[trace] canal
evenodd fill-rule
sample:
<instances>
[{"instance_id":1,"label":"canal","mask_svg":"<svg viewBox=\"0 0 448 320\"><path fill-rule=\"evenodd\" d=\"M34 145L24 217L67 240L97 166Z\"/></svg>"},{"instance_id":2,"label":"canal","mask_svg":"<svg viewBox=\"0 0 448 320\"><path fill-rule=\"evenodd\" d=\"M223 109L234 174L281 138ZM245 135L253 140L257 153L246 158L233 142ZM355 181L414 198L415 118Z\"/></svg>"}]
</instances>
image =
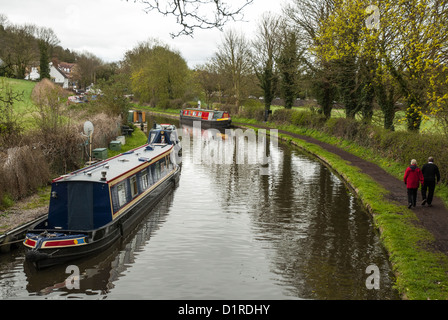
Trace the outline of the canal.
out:
<instances>
[{"instance_id":1,"label":"canal","mask_svg":"<svg viewBox=\"0 0 448 320\"><path fill-rule=\"evenodd\" d=\"M25 262L23 249L18 249L0 256L0 298L5 299L181 299L243 299L247 300L334 299L352 300L383 299L400 299L393 287L394 279L388 259L370 217L350 190L338 176L315 158L295 148L272 139L251 139L248 133L242 147L234 143L238 139L233 135L209 135L210 131L196 131L189 127L183 127L180 132L183 140L181 180L178 186L163 198L130 235L100 255L44 270L37 271ZM79 272L78 286L66 286L66 279ZM158 122L178 123L171 119L156 118ZM251 161L254 151L268 157L257 157ZM225 155L220 154L221 150L227 150ZM244 153L239 158L239 150Z\"/></svg>"}]
</instances>

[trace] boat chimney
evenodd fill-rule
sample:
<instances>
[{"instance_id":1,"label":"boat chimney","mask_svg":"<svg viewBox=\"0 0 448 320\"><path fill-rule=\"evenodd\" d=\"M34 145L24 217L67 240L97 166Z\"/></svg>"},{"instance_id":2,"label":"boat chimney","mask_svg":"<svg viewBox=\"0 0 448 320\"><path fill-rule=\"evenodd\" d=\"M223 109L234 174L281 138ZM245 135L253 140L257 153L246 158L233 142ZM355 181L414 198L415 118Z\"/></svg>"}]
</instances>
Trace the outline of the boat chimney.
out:
<instances>
[{"instance_id":1,"label":"boat chimney","mask_svg":"<svg viewBox=\"0 0 448 320\"><path fill-rule=\"evenodd\" d=\"M106 181L107 179L106 178L107 172L106 171L102 171L101 174L102 174L101 181Z\"/></svg>"}]
</instances>

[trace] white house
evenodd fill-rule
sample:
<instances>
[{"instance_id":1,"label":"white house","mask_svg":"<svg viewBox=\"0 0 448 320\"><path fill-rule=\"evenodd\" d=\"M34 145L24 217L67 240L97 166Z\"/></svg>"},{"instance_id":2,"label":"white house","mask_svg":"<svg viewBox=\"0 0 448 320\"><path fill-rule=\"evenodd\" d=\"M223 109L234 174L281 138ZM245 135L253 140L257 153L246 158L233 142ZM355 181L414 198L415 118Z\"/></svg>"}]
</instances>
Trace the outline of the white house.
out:
<instances>
[{"instance_id":1,"label":"white house","mask_svg":"<svg viewBox=\"0 0 448 320\"><path fill-rule=\"evenodd\" d=\"M51 62L50 65L50 77L54 83L61 85L64 89L68 89L69 87L69 80L66 74L56 67L55 68Z\"/></svg>"},{"instance_id":2,"label":"white house","mask_svg":"<svg viewBox=\"0 0 448 320\"><path fill-rule=\"evenodd\" d=\"M25 80L28 80L35 81L39 79L40 79L40 75L38 71L37 67L32 67L30 73L26 75Z\"/></svg>"}]
</instances>

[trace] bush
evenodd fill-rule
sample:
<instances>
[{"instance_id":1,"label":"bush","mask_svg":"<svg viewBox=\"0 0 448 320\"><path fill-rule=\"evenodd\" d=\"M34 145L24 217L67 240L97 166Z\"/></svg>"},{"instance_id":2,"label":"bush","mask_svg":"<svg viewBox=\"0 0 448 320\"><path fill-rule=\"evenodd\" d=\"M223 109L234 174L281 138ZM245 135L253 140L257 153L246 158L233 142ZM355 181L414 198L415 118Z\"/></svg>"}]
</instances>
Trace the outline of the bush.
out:
<instances>
[{"instance_id":1,"label":"bush","mask_svg":"<svg viewBox=\"0 0 448 320\"><path fill-rule=\"evenodd\" d=\"M48 163L40 150L28 146L9 148L7 154L0 166L1 184L8 187L3 189L3 194L0 193L1 198L8 194L15 200L28 195L33 192L39 187L49 182L50 174Z\"/></svg>"},{"instance_id":2,"label":"bush","mask_svg":"<svg viewBox=\"0 0 448 320\"><path fill-rule=\"evenodd\" d=\"M311 129L315 129L332 136L349 141L373 151L382 157L390 159L399 163L405 166L409 165L411 159L416 159L420 167L427 162L428 156L433 156L441 171L442 181L448 182L448 145L448 137L443 135L431 134L421 134L413 132L403 131L392 131L371 125L363 123L354 119L340 118L331 118L327 120L317 113L310 111L301 111L295 110L279 109L273 115L271 119L280 124L288 124Z\"/></svg>"},{"instance_id":3,"label":"bush","mask_svg":"<svg viewBox=\"0 0 448 320\"><path fill-rule=\"evenodd\" d=\"M302 111L291 109L278 109L272 114L271 119L273 121L284 124L291 124L297 126L302 126L310 128L321 128L325 122L325 118L319 114L311 110L307 111Z\"/></svg>"}]
</instances>

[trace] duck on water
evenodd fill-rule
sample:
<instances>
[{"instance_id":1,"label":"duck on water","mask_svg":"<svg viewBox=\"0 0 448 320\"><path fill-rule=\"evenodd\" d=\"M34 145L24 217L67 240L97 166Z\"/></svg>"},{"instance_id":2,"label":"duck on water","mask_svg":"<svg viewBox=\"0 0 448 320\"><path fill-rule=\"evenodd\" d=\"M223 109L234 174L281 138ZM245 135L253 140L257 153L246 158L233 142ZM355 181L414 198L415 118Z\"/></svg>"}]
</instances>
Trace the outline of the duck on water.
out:
<instances>
[{"instance_id":1,"label":"duck on water","mask_svg":"<svg viewBox=\"0 0 448 320\"><path fill-rule=\"evenodd\" d=\"M171 189L176 186L179 180L181 168L178 158L179 143L175 126L170 125L155 125L149 135L148 144L53 180L48 216L37 222L29 229L23 244L27 247L26 260L33 263L38 269L80 258L103 250L124 235L131 231L140 218Z\"/></svg>"}]
</instances>

